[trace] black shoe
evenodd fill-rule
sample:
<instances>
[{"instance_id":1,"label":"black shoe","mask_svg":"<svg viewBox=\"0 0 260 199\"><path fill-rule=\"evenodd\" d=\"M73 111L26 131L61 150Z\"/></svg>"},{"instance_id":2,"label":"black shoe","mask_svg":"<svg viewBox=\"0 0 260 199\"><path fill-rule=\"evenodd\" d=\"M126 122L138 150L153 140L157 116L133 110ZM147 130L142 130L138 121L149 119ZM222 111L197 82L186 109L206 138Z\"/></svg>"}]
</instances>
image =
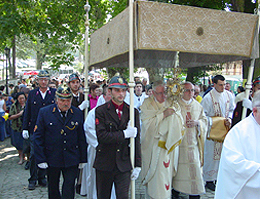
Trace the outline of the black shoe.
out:
<instances>
[{"instance_id":1,"label":"black shoe","mask_svg":"<svg viewBox=\"0 0 260 199\"><path fill-rule=\"evenodd\" d=\"M77 194L80 194L81 186L81 184L76 184L75 189Z\"/></svg>"},{"instance_id":2,"label":"black shoe","mask_svg":"<svg viewBox=\"0 0 260 199\"><path fill-rule=\"evenodd\" d=\"M214 185L213 181L207 181L205 187L213 191L215 191L215 183Z\"/></svg>"},{"instance_id":3,"label":"black shoe","mask_svg":"<svg viewBox=\"0 0 260 199\"><path fill-rule=\"evenodd\" d=\"M47 183L46 179L41 179L43 180L39 180L38 183L39 186L46 187Z\"/></svg>"},{"instance_id":4,"label":"black shoe","mask_svg":"<svg viewBox=\"0 0 260 199\"><path fill-rule=\"evenodd\" d=\"M172 199L178 199L182 198L179 196L180 192L176 191L173 189L172 190Z\"/></svg>"},{"instance_id":5,"label":"black shoe","mask_svg":"<svg viewBox=\"0 0 260 199\"><path fill-rule=\"evenodd\" d=\"M200 199L200 195L189 195L189 199Z\"/></svg>"},{"instance_id":6,"label":"black shoe","mask_svg":"<svg viewBox=\"0 0 260 199\"><path fill-rule=\"evenodd\" d=\"M27 161L24 168L26 169L24 170L28 170L30 167L30 161Z\"/></svg>"},{"instance_id":7,"label":"black shoe","mask_svg":"<svg viewBox=\"0 0 260 199\"><path fill-rule=\"evenodd\" d=\"M29 183L28 188L30 190L34 190L35 188L35 183Z\"/></svg>"}]
</instances>

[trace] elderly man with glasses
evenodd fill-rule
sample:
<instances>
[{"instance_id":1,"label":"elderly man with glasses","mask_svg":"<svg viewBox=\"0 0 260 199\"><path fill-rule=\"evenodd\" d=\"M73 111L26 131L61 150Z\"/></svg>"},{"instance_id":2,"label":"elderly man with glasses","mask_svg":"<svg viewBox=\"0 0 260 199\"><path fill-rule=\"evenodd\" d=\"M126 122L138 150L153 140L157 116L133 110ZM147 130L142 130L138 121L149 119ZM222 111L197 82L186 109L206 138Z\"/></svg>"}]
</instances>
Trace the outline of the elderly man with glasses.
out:
<instances>
[{"instance_id":1,"label":"elderly man with glasses","mask_svg":"<svg viewBox=\"0 0 260 199\"><path fill-rule=\"evenodd\" d=\"M185 133L182 141L179 148L179 157L177 174L173 179L173 198L179 198L179 192L181 192L189 195L189 199L199 199L201 193L202 195L205 191L201 168L203 166L203 162L204 152L203 154L205 136L207 129L207 118L205 115L203 108L198 101L194 99L194 93L195 91L193 83L187 82L183 84L183 95L178 101L180 105L183 118L185 121Z\"/></svg>"},{"instance_id":2,"label":"elderly man with glasses","mask_svg":"<svg viewBox=\"0 0 260 199\"><path fill-rule=\"evenodd\" d=\"M145 99L141 107L141 118L142 122L141 139L142 167L142 183L146 186L147 192L150 198L162 199L171 198L172 179L175 175L177 170L178 154L178 146L181 142L183 135L183 120L178 103L174 102L168 95L166 99L165 86L164 81L155 81L152 86L153 95L150 97Z\"/></svg>"}]
</instances>

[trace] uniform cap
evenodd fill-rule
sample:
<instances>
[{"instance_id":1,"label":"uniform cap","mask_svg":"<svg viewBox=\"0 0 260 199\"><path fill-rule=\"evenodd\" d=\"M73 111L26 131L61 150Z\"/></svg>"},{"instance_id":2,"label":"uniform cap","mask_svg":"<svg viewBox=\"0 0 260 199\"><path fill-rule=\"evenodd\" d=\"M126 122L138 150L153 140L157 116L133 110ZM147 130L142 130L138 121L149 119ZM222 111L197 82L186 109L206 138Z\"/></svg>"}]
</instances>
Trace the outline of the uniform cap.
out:
<instances>
[{"instance_id":1,"label":"uniform cap","mask_svg":"<svg viewBox=\"0 0 260 199\"><path fill-rule=\"evenodd\" d=\"M64 99L68 99L72 97L72 93L70 89L70 88L65 85L61 85L56 91L56 96L59 98Z\"/></svg>"},{"instance_id":2,"label":"uniform cap","mask_svg":"<svg viewBox=\"0 0 260 199\"><path fill-rule=\"evenodd\" d=\"M49 78L50 76L49 72L45 70L40 70L37 76L39 78Z\"/></svg>"},{"instance_id":3,"label":"uniform cap","mask_svg":"<svg viewBox=\"0 0 260 199\"><path fill-rule=\"evenodd\" d=\"M69 82L70 82L74 80L79 80L80 82L80 79L78 75L79 74L74 73L70 75L69 78Z\"/></svg>"},{"instance_id":4,"label":"uniform cap","mask_svg":"<svg viewBox=\"0 0 260 199\"><path fill-rule=\"evenodd\" d=\"M260 84L260 76L259 76L254 80L253 85Z\"/></svg>"},{"instance_id":5,"label":"uniform cap","mask_svg":"<svg viewBox=\"0 0 260 199\"><path fill-rule=\"evenodd\" d=\"M128 85L124 78L123 78L119 76L114 76L114 78L113 76L109 82L108 88L128 88Z\"/></svg>"}]
</instances>

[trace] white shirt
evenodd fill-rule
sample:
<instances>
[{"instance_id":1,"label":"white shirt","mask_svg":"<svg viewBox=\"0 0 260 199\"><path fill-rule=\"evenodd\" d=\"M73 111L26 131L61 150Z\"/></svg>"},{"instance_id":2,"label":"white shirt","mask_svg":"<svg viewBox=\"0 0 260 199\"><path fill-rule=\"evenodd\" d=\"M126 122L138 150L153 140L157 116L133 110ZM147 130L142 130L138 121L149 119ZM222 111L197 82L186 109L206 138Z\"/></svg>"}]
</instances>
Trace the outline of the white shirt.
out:
<instances>
[{"instance_id":1,"label":"white shirt","mask_svg":"<svg viewBox=\"0 0 260 199\"><path fill-rule=\"evenodd\" d=\"M45 98L46 94L49 90L49 88L47 88L47 90L43 93L39 88L40 93L42 97L43 100Z\"/></svg>"},{"instance_id":2,"label":"white shirt","mask_svg":"<svg viewBox=\"0 0 260 199\"><path fill-rule=\"evenodd\" d=\"M3 108L3 106L5 102L5 100L3 99L1 100L0 101L0 112L5 112Z\"/></svg>"}]
</instances>

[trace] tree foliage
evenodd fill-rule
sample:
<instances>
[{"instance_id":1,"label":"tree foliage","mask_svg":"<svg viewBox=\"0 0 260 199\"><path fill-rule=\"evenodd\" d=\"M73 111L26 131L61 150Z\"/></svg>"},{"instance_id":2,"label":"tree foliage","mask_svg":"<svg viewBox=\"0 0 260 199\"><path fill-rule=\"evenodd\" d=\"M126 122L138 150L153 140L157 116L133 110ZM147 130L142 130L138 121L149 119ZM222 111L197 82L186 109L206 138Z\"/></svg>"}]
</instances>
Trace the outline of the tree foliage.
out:
<instances>
[{"instance_id":1,"label":"tree foliage","mask_svg":"<svg viewBox=\"0 0 260 199\"><path fill-rule=\"evenodd\" d=\"M79 48L84 42L85 24L85 17L86 11L84 10L85 0L5 0L0 3L0 21L1 25L0 32L0 48L2 52L5 46L11 47L11 42L15 35L19 38L23 37L24 35L31 41L26 43L31 43L35 47L26 49L26 46L19 46L25 50L23 51L35 49L37 54L38 59L42 62L47 60L52 61L54 67L57 67L61 64L70 64L74 58L72 52ZM90 29L93 30L100 28L106 21L108 10L110 5L108 0L97 0L89 2L91 6L90 15Z\"/></svg>"}]
</instances>

